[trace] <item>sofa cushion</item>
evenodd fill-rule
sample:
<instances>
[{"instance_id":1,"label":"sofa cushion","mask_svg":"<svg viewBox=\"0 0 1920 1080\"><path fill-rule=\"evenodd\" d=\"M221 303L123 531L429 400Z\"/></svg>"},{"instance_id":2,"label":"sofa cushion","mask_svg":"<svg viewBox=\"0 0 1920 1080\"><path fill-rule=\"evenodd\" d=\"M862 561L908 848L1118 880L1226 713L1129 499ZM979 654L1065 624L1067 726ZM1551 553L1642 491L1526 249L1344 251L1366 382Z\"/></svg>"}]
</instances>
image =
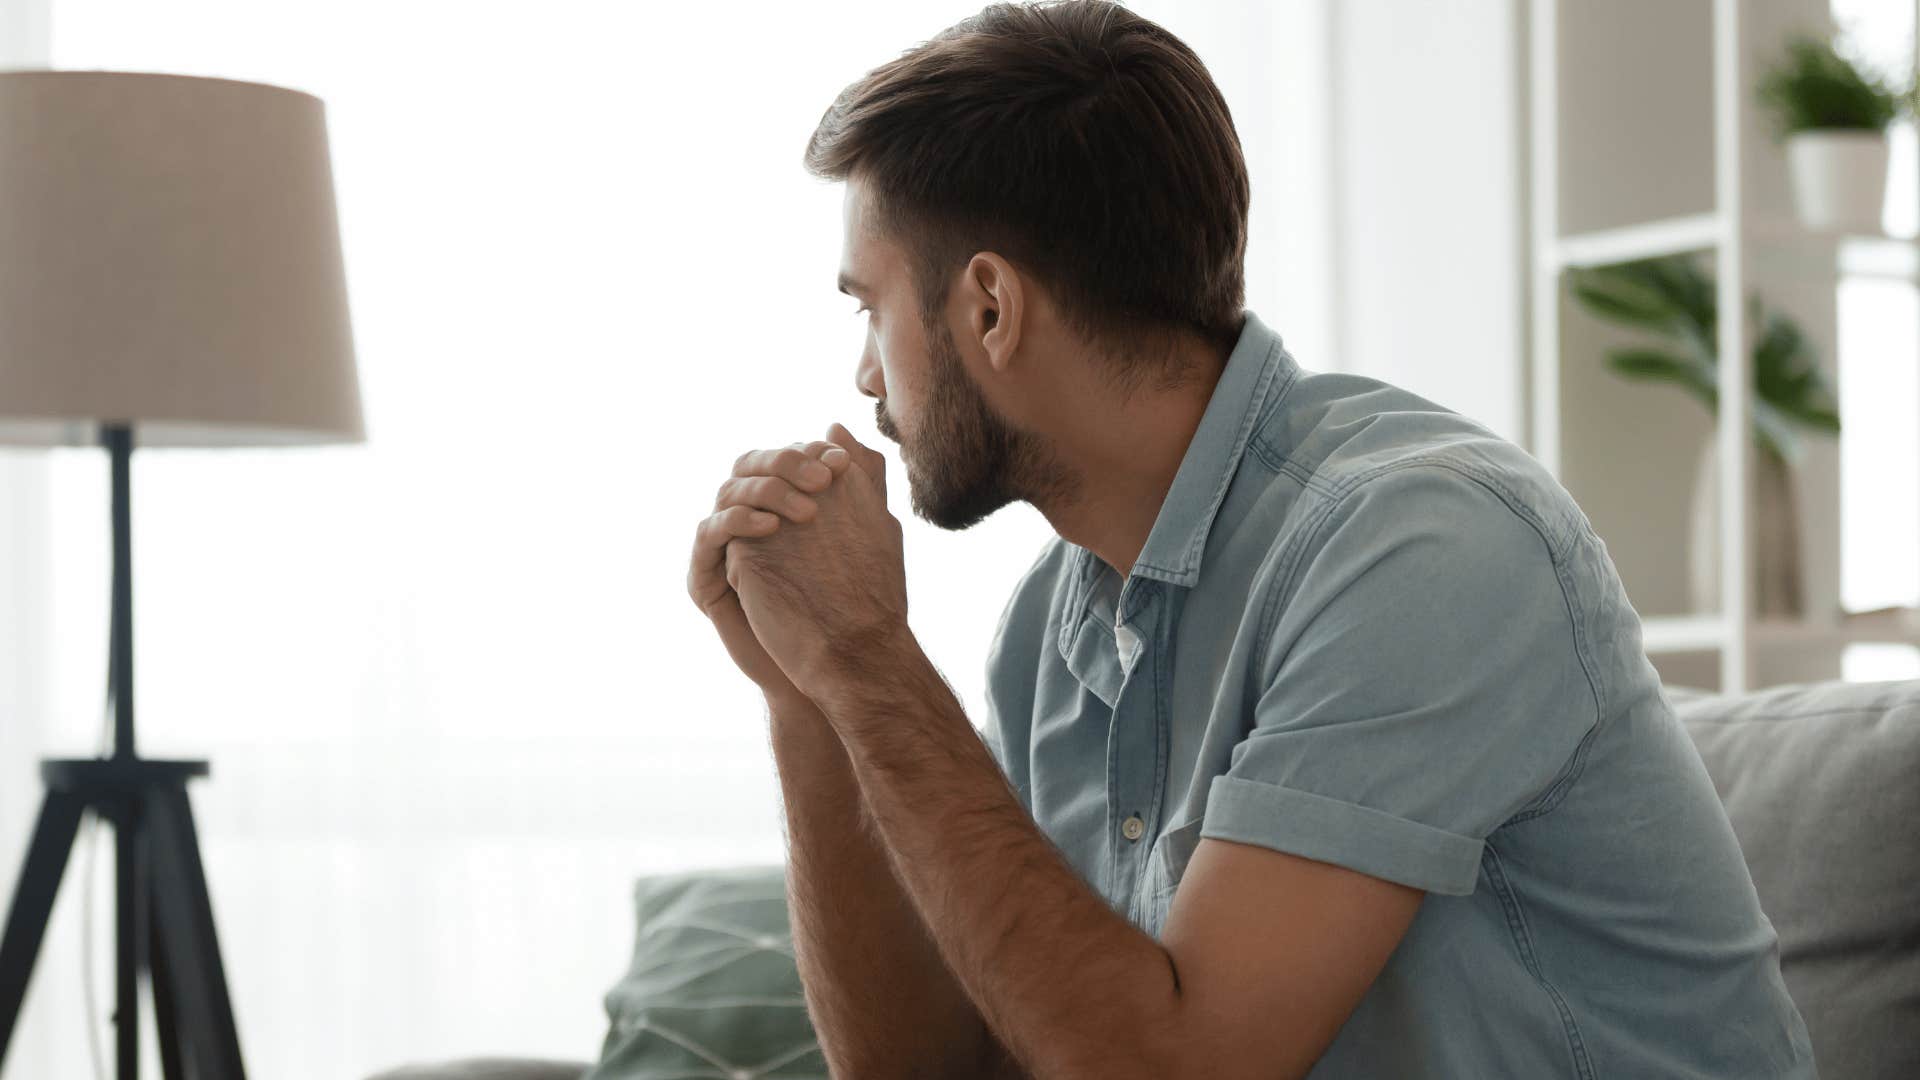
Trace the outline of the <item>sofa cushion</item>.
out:
<instances>
[{"instance_id":1,"label":"sofa cushion","mask_svg":"<svg viewBox=\"0 0 1920 1080\"><path fill-rule=\"evenodd\" d=\"M1822 683L1782 687L1748 695L1723 697L1672 688L1667 693L1707 766L1746 857L1761 904L1779 935L1782 974L1807 1024L1822 1076L1860 1080L1920 1078L1920 680L1885 683Z\"/></svg>"},{"instance_id":2,"label":"sofa cushion","mask_svg":"<svg viewBox=\"0 0 1920 1080\"><path fill-rule=\"evenodd\" d=\"M579 1063L534 1059L477 1058L457 1061L408 1066L383 1072L369 1080L581 1080L588 1066Z\"/></svg>"},{"instance_id":3,"label":"sofa cushion","mask_svg":"<svg viewBox=\"0 0 1920 1080\"><path fill-rule=\"evenodd\" d=\"M701 1076L748 1080L827 1075L826 1063L812 1028L793 951L782 865L678 873L641 878L635 887L638 929L630 970L604 997L611 1025L600 1059L583 1080L647 1080Z\"/></svg>"}]
</instances>

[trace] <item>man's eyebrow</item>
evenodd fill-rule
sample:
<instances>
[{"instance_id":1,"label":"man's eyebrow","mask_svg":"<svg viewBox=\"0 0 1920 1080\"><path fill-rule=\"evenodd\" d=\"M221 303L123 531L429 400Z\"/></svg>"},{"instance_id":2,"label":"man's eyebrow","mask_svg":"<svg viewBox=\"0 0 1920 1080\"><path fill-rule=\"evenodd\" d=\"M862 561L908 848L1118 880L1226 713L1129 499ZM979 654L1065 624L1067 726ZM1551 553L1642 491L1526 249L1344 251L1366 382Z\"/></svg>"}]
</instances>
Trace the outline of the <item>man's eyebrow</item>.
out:
<instances>
[{"instance_id":1,"label":"man's eyebrow","mask_svg":"<svg viewBox=\"0 0 1920 1080\"><path fill-rule=\"evenodd\" d=\"M864 296L871 294L871 289L865 284L852 278L843 271L838 275L837 284L838 291L849 295Z\"/></svg>"}]
</instances>

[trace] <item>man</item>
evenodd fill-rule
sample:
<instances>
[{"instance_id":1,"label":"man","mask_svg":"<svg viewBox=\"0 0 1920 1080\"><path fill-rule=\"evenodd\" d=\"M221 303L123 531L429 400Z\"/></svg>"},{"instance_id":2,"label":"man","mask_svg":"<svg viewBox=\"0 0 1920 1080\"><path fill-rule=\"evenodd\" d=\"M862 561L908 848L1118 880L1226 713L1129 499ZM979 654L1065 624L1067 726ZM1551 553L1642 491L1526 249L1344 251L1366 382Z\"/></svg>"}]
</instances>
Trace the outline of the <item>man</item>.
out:
<instances>
[{"instance_id":1,"label":"man","mask_svg":"<svg viewBox=\"0 0 1920 1080\"><path fill-rule=\"evenodd\" d=\"M836 424L821 441L743 455L698 532L688 585L742 670L764 690L787 813L789 891L799 966L824 1053L838 1077L1805 1077L1813 1073L1804 1027L1779 978L1776 941L1705 771L1667 706L1605 548L1563 490L1528 456L1475 423L1381 382L1305 371L1242 301L1248 180L1226 105L1195 55L1163 29L1113 4L990 7L855 83L830 107L808 146L807 167L846 186L841 285L870 317L856 379L905 465L914 512L943 528L963 529L1015 499L1032 503L1058 532L1014 591L991 649L984 743L908 628L899 523L886 510L885 458Z\"/></svg>"}]
</instances>

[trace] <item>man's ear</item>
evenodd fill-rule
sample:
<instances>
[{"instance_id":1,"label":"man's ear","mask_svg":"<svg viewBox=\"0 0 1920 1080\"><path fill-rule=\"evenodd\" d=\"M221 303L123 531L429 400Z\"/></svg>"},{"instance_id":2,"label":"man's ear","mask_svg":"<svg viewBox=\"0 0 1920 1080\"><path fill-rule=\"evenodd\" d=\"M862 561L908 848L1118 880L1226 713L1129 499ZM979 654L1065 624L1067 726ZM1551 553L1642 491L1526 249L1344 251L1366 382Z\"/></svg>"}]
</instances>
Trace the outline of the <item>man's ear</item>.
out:
<instances>
[{"instance_id":1,"label":"man's ear","mask_svg":"<svg viewBox=\"0 0 1920 1080\"><path fill-rule=\"evenodd\" d=\"M970 329L981 343L991 367L1000 373L1008 370L1017 352L1025 315L1024 288L1020 275L1005 259L993 252L979 252L970 261L966 272L968 282L977 299L970 315Z\"/></svg>"}]
</instances>

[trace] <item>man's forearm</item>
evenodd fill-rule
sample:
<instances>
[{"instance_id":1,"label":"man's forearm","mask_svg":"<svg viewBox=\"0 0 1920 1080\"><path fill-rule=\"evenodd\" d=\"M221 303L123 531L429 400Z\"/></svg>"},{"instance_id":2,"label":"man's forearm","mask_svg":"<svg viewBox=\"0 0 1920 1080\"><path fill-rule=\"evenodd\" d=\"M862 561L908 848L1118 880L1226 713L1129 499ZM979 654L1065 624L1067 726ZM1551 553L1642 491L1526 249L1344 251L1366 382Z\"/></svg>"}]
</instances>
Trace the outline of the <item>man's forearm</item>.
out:
<instances>
[{"instance_id":1,"label":"man's forearm","mask_svg":"<svg viewBox=\"0 0 1920 1080\"><path fill-rule=\"evenodd\" d=\"M898 874L964 989L1033 1075L1045 1077L1163 1077L1175 1075L1174 1064L1190 1061L1178 1016L1179 984L1168 952L1109 907L1078 875L1034 824L937 671L913 645L847 679L836 699L824 703L842 737L867 806Z\"/></svg>"},{"instance_id":2,"label":"man's forearm","mask_svg":"<svg viewBox=\"0 0 1920 1080\"><path fill-rule=\"evenodd\" d=\"M851 1077L981 1076L982 1056L997 1050L978 1012L944 964L912 904L895 877L868 816L841 740L812 703L771 706L771 735L783 793L788 840L787 885L796 956L814 1024L833 1075Z\"/></svg>"}]
</instances>

